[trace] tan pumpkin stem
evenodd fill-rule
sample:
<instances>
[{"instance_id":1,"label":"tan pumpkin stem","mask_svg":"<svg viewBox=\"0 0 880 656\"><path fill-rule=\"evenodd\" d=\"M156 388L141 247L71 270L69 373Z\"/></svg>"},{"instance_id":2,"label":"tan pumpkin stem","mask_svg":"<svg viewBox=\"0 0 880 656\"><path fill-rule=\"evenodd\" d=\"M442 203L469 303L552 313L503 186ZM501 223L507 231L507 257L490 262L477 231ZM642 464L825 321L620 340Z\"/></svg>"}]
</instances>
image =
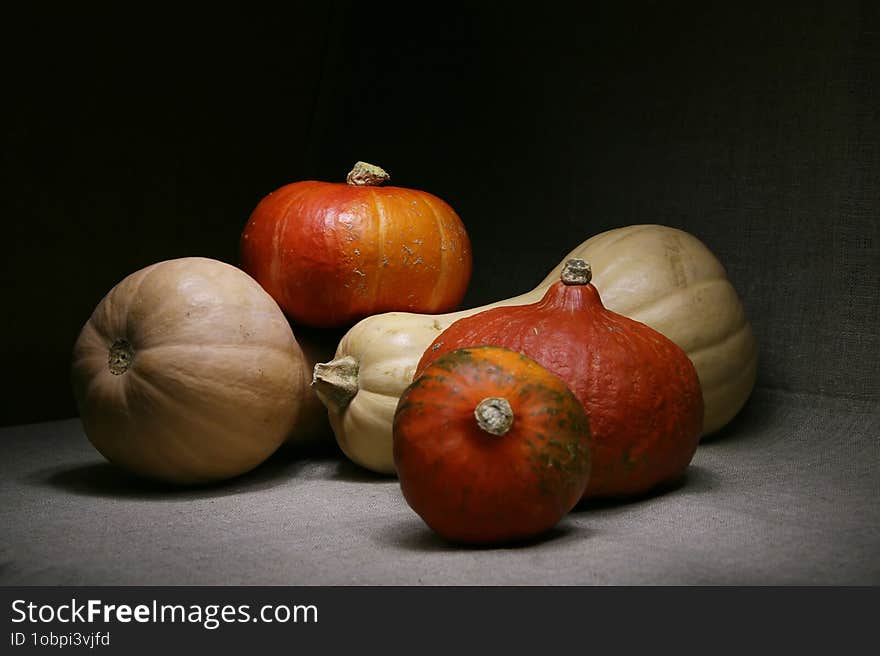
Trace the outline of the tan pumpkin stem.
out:
<instances>
[{"instance_id":1,"label":"tan pumpkin stem","mask_svg":"<svg viewBox=\"0 0 880 656\"><path fill-rule=\"evenodd\" d=\"M512 409L509 403L505 398L497 397L487 397L481 401L475 408L474 413L478 424L481 429L495 436L501 436L508 432L513 423L514 417Z\"/></svg>"},{"instance_id":2,"label":"tan pumpkin stem","mask_svg":"<svg viewBox=\"0 0 880 656\"><path fill-rule=\"evenodd\" d=\"M359 186L378 186L386 182L390 179L390 175L380 167L362 161L358 161L346 177L346 183L350 185Z\"/></svg>"},{"instance_id":3,"label":"tan pumpkin stem","mask_svg":"<svg viewBox=\"0 0 880 656\"><path fill-rule=\"evenodd\" d=\"M585 285L589 284L592 278L592 274L590 264L584 260L574 258L568 260L564 266L561 275L561 281L566 285Z\"/></svg>"},{"instance_id":4,"label":"tan pumpkin stem","mask_svg":"<svg viewBox=\"0 0 880 656\"><path fill-rule=\"evenodd\" d=\"M312 385L317 395L326 406L337 413L343 412L359 390L358 379L359 361L351 356L345 356L326 363L317 363L314 368Z\"/></svg>"},{"instance_id":5,"label":"tan pumpkin stem","mask_svg":"<svg viewBox=\"0 0 880 656\"><path fill-rule=\"evenodd\" d=\"M114 375L120 375L126 372L131 365L134 355L134 351L131 345L127 340L121 338L114 341L109 350L108 357L108 367L110 372Z\"/></svg>"}]
</instances>

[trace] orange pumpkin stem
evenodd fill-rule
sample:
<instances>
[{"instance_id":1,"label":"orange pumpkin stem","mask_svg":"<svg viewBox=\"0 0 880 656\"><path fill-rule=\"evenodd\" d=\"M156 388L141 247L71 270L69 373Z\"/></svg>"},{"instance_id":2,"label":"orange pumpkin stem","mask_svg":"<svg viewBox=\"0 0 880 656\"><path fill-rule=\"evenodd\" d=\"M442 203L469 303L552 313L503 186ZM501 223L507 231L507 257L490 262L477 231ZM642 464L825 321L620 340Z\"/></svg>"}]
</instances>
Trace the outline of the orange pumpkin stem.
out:
<instances>
[{"instance_id":1,"label":"orange pumpkin stem","mask_svg":"<svg viewBox=\"0 0 880 656\"><path fill-rule=\"evenodd\" d=\"M364 162L358 161L346 177L346 183L355 186L378 186L386 182L390 179L390 175L381 167Z\"/></svg>"},{"instance_id":2,"label":"orange pumpkin stem","mask_svg":"<svg viewBox=\"0 0 880 656\"><path fill-rule=\"evenodd\" d=\"M589 284L592 278L591 266L585 260L572 258L566 262L561 273L561 281L566 285L585 285Z\"/></svg>"},{"instance_id":3,"label":"orange pumpkin stem","mask_svg":"<svg viewBox=\"0 0 880 656\"><path fill-rule=\"evenodd\" d=\"M474 413L478 426L483 430L495 436L501 436L508 432L513 423L514 417L512 409L508 401L501 397L487 397L481 401L475 408Z\"/></svg>"}]
</instances>

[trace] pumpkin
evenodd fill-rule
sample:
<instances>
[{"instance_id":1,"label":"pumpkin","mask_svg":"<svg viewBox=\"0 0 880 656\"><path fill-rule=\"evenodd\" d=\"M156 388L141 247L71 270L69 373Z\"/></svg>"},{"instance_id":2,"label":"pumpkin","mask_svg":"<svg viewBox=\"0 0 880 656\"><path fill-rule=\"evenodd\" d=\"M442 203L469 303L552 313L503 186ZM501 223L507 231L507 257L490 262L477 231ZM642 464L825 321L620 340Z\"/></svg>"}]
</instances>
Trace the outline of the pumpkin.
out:
<instances>
[{"instance_id":1,"label":"pumpkin","mask_svg":"<svg viewBox=\"0 0 880 656\"><path fill-rule=\"evenodd\" d=\"M425 369L404 392L395 411L393 427L393 453L403 495L410 507L438 534L451 542L492 543L536 537L550 529L579 502L590 476L590 433L588 419L579 401L562 380L522 354L502 348L489 346L459 349L445 354Z\"/></svg>"},{"instance_id":2,"label":"pumpkin","mask_svg":"<svg viewBox=\"0 0 880 656\"><path fill-rule=\"evenodd\" d=\"M461 303L472 273L471 246L463 222L445 201L425 191L382 185L390 176L380 168L359 161L343 183L304 181L285 185L262 199L251 214L240 239L240 265L266 289L294 322L315 327L348 326L366 316L391 310L432 313L449 311Z\"/></svg>"},{"instance_id":3,"label":"pumpkin","mask_svg":"<svg viewBox=\"0 0 880 656\"><path fill-rule=\"evenodd\" d=\"M74 346L71 372L72 386L87 438L108 460L140 476L177 484L198 484L237 476L259 465L288 438L297 434L305 399L310 395L308 365L285 317L275 301L251 277L236 267L208 258L183 258L156 263L129 275L107 293L83 327Z\"/></svg>"},{"instance_id":4,"label":"pumpkin","mask_svg":"<svg viewBox=\"0 0 880 656\"><path fill-rule=\"evenodd\" d=\"M717 258L696 237L678 229L657 225L634 225L600 233L580 244L533 291L481 307L439 315L391 312L365 318L347 331L340 341L333 361L316 365L313 386L328 409L329 420L339 446L355 462L376 472L393 473L392 422L397 400L413 378L418 360L437 335L459 319L495 307L530 304L540 300L548 287L556 282L566 259L581 258L593 263L593 283L607 308L653 327L684 349L698 371L704 402L703 435L714 433L727 424L745 403L754 385L757 366L756 342L741 302Z\"/></svg>"},{"instance_id":5,"label":"pumpkin","mask_svg":"<svg viewBox=\"0 0 880 656\"><path fill-rule=\"evenodd\" d=\"M432 363L447 352L470 345L481 344L503 346L527 355L564 380L587 410L593 437L593 469L585 498L637 496L680 478L692 459L698 445L703 416L703 400L696 371L684 351L663 335L643 324L606 309L592 284L590 265L581 259L570 259L561 271L560 280L549 288L542 299L534 304L494 308L456 321L430 344L417 366L416 378Z\"/></svg>"},{"instance_id":6,"label":"pumpkin","mask_svg":"<svg viewBox=\"0 0 880 656\"><path fill-rule=\"evenodd\" d=\"M591 263L594 274L593 282L607 308L648 325L674 342L687 353L699 375L705 410L702 435L715 433L728 424L745 403L755 385L757 370L757 344L743 305L722 264L701 241L687 232L657 225L637 225L600 233L573 250L538 286L541 290L557 281L565 261L578 257Z\"/></svg>"}]
</instances>

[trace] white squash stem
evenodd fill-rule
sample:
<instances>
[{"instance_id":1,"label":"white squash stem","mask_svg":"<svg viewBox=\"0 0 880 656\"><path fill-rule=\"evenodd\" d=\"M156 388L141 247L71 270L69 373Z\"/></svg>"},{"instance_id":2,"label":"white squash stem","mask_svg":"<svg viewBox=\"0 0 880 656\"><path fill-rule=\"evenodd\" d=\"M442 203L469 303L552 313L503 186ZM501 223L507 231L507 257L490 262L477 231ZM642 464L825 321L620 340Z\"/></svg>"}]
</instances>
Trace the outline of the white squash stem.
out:
<instances>
[{"instance_id":1,"label":"white squash stem","mask_svg":"<svg viewBox=\"0 0 880 656\"><path fill-rule=\"evenodd\" d=\"M345 356L326 363L318 363L315 367L311 385L322 402L332 411L341 414L347 407L358 391L358 375L359 363L353 356Z\"/></svg>"}]
</instances>

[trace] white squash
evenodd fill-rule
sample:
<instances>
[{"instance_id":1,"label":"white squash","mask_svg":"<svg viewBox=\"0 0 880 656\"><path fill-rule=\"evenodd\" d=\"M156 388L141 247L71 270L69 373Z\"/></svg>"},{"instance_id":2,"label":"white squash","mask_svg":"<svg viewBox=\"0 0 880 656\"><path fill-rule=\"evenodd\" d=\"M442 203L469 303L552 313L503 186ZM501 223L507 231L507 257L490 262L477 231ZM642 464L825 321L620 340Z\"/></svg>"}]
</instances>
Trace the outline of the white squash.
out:
<instances>
[{"instance_id":1,"label":"white squash","mask_svg":"<svg viewBox=\"0 0 880 656\"><path fill-rule=\"evenodd\" d=\"M139 475L166 482L189 484L221 480L247 472L262 462L295 432L309 392L311 371L283 313L273 299L248 274L228 264L205 258L184 258L156 263L127 276L103 298L81 331L73 350L72 385L87 438L108 460Z\"/></svg>"},{"instance_id":2,"label":"white squash","mask_svg":"<svg viewBox=\"0 0 880 656\"><path fill-rule=\"evenodd\" d=\"M410 383L421 356L437 335L458 319L496 306L535 303L558 278L565 261L574 257L587 260L591 264L594 282L607 308L651 326L679 345L690 356L699 376L705 404L703 435L715 432L729 422L746 401L754 385L757 366L757 346L741 302L718 259L697 238L681 230L659 225L635 225L600 233L576 247L532 292L477 308L441 315L387 313L368 317L352 327L339 343L334 361L316 365L313 386L328 409L329 420L341 449L352 461L379 473L394 473L392 453L392 422L398 399Z\"/></svg>"}]
</instances>

